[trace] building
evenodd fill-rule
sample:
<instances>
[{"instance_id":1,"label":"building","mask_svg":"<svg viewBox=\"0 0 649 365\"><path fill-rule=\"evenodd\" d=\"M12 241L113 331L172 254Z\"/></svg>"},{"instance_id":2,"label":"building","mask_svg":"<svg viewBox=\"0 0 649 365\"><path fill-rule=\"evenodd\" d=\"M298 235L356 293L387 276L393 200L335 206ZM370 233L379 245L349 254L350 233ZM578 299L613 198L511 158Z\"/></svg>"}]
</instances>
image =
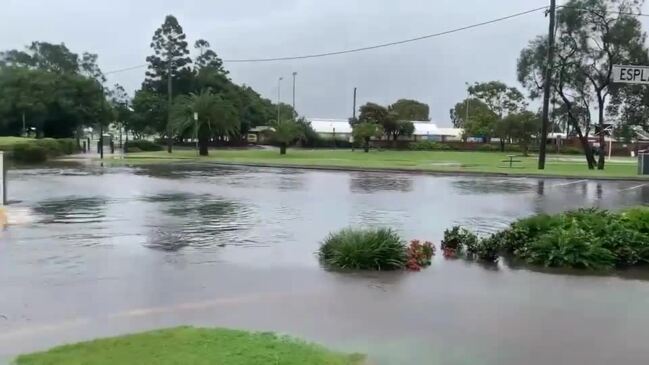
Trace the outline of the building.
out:
<instances>
[{"instance_id":1,"label":"building","mask_svg":"<svg viewBox=\"0 0 649 365\"><path fill-rule=\"evenodd\" d=\"M434 123L427 121L412 121L415 127L415 131L412 136L401 136L399 140L407 140L414 141L425 140L445 142L446 141L458 141L462 139L462 129L454 128L440 128ZM347 119L336 119L310 118L311 126L323 139L331 139L342 140L349 141L352 135L352 129Z\"/></svg>"}]
</instances>

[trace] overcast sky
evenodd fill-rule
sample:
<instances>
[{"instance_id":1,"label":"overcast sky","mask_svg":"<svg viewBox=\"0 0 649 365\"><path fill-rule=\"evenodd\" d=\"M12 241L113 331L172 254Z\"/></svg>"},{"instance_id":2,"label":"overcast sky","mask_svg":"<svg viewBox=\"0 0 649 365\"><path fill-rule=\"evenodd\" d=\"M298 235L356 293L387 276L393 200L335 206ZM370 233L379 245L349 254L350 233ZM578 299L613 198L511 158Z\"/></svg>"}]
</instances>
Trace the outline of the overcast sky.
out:
<instances>
[{"instance_id":1,"label":"overcast sky","mask_svg":"<svg viewBox=\"0 0 649 365\"><path fill-rule=\"evenodd\" d=\"M153 33L167 14L176 15L191 43L200 37L207 40L222 59L279 57L341 50L366 46L429 34L488 20L546 5L548 0L295 0L91 0L0 0L0 49L20 48L34 40L65 44L74 52L88 51L99 54L99 64L105 72L146 63L144 58L152 52L149 45ZM351 116L353 87L358 87L358 105L371 101L386 105L400 98L413 98L431 105L431 119L440 125L450 125L449 109L466 95L465 82L500 80L516 86L515 66L518 54L530 39L547 31L547 18L540 12L475 29L422 41L359 53L304 60L246 64L225 63L234 82L248 84L264 96L276 101L278 76L285 76L281 88L281 101L291 103L291 72L297 72L296 108L301 115L322 118L347 118ZM144 68L110 75L109 82L122 84L131 93L140 86L144 76Z\"/></svg>"}]
</instances>

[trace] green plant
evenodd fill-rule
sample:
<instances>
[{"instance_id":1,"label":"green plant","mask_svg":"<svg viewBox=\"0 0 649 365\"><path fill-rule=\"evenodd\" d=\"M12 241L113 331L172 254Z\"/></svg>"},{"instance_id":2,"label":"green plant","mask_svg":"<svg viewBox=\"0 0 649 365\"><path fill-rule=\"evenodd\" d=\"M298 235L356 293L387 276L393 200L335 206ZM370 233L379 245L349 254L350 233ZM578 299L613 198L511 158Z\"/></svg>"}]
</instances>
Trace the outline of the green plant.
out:
<instances>
[{"instance_id":1,"label":"green plant","mask_svg":"<svg viewBox=\"0 0 649 365\"><path fill-rule=\"evenodd\" d=\"M72 154L78 152L79 152L79 147L76 140L72 138L63 138L61 139L57 139L56 142L58 143L58 147L59 151L63 154Z\"/></svg>"},{"instance_id":2,"label":"green plant","mask_svg":"<svg viewBox=\"0 0 649 365\"><path fill-rule=\"evenodd\" d=\"M322 244L319 251L319 257L326 266L339 269L370 270L397 270L405 267L407 260L406 248L404 243L397 233L389 229L354 229L348 228L329 235Z\"/></svg>"},{"instance_id":3,"label":"green plant","mask_svg":"<svg viewBox=\"0 0 649 365\"><path fill-rule=\"evenodd\" d=\"M488 262L492 263L497 261L499 257L499 253L501 249L501 245L500 241L496 235L491 236L486 238L481 239L476 246L473 253L473 257L481 261Z\"/></svg>"},{"instance_id":4,"label":"green plant","mask_svg":"<svg viewBox=\"0 0 649 365\"><path fill-rule=\"evenodd\" d=\"M137 152L144 151L148 152L157 151L162 151L163 147L160 145L150 141L146 140L130 140L125 144L126 152Z\"/></svg>"},{"instance_id":5,"label":"green plant","mask_svg":"<svg viewBox=\"0 0 649 365\"><path fill-rule=\"evenodd\" d=\"M44 148L46 152L49 157L55 157L63 154L61 146L57 140L52 138L45 138L41 139L37 139L32 142L37 146Z\"/></svg>"},{"instance_id":6,"label":"green plant","mask_svg":"<svg viewBox=\"0 0 649 365\"><path fill-rule=\"evenodd\" d=\"M460 255L465 252L470 255L475 254L478 243L478 238L475 234L464 228L459 226L454 226L450 229L444 231L444 237L441 243L441 247L445 257L455 257Z\"/></svg>"},{"instance_id":7,"label":"green plant","mask_svg":"<svg viewBox=\"0 0 649 365\"><path fill-rule=\"evenodd\" d=\"M452 146L448 144L438 142L426 140L419 141L413 142L409 144L409 149L414 150L424 151L441 150L453 150Z\"/></svg>"},{"instance_id":8,"label":"green plant","mask_svg":"<svg viewBox=\"0 0 649 365\"><path fill-rule=\"evenodd\" d=\"M30 142L25 143L20 143L13 146L13 159L16 161L26 163L38 163L45 162L48 157L48 152L45 147Z\"/></svg>"},{"instance_id":9,"label":"green plant","mask_svg":"<svg viewBox=\"0 0 649 365\"><path fill-rule=\"evenodd\" d=\"M645 207L638 207L634 208L628 209L622 212L621 217L622 222L625 226L629 228L645 234L649 234L649 208Z\"/></svg>"},{"instance_id":10,"label":"green plant","mask_svg":"<svg viewBox=\"0 0 649 365\"><path fill-rule=\"evenodd\" d=\"M576 226L565 229L555 229L543 235L528 245L521 252L521 256L530 263L535 264L543 265L547 267L562 267L579 268L597 270L604 270L613 268L616 263L616 258L614 254L608 250L600 246L595 238L592 234Z\"/></svg>"},{"instance_id":11,"label":"green plant","mask_svg":"<svg viewBox=\"0 0 649 365\"><path fill-rule=\"evenodd\" d=\"M477 148L478 151L493 152L499 152L500 150L500 146L496 144L486 143L482 144L480 144Z\"/></svg>"},{"instance_id":12,"label":"green plant","mask_svg":"<svg viewBox=\"0 0 649 365\"><path fill-rule=\"evenodd\" d=\"M561 225L561 217L544 214L539 214L518 221L511 224L509 229L502 231L495 235L494 239L499 240L499 247L508 253L514 253L526 244L534 240L541 234Z\"/></svg>"}]
</instances>

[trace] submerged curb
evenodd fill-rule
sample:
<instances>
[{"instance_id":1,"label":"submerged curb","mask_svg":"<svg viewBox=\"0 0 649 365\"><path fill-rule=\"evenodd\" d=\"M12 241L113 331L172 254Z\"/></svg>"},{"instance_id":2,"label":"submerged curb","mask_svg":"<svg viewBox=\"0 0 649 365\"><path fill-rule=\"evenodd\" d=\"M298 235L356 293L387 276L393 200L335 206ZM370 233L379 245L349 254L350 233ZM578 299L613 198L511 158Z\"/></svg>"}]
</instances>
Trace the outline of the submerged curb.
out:
<instances>
[{"instance_id":1,"label":"submerged curb","mask_svg":"<svg viewBox=\"0 0 649 365\"><path fill-rule=\"evenodd\" d=\"M643 182L649 183L649 177L645 178L641 177L627 177L605 176L600 177L584 176L568 176L552 174L502 173L490 172L460 171L425 170L398 168L374 168L335 166L312 165L280 164L245 162L230 162L215 160L204 161L193 159L170 159L168 160L159 160L160 163L206 164L213 165L255 167L282 168L312 170L332 171L375 172L381 173L390 172L416 175L459 176L494 177L518 177L546 179L581 180L604 181L620 181ZM122 160L125 164L129 164L129 158ZM145 161L148 158L140 158ZM136 161L133 165L137 165Z\"/></svg>"}]
</instances>

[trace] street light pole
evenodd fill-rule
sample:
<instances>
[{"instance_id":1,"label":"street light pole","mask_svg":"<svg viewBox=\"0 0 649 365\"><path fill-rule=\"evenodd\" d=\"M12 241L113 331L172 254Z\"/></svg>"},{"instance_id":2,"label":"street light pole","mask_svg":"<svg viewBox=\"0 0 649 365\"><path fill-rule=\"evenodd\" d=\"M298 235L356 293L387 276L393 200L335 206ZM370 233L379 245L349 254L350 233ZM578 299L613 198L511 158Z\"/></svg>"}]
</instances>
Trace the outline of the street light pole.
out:
<instances>
[{"instance_id":1,"label":"street light pole","mask_svg":"<svg viewBox=\"0 0 649 365\"><path fill-rule=\"evenodd\" d=\"M280 123L280 105L281 87L281 82L283 79L283 77L279 77L278 79L278 83L277 102L277 123Z\"/></svg>"},{"instance_id":2,"label":"street light pole","mask_svg":"<svg viewBox=\"0 0 649 365\"><path fill-rule=\"evenodd\" d=\"M194 111L193 116L195 124L195 137L196 141L195 143L197 151L197 154L200 155L199 143L198 138L198 113Z\"/></svg>"},{"instance_id":3,"label":"street light pole","mask_svg":"<svg viewBox=\"0 0 649 365\"><path fill-rule=\"evenodd\" d=\"M294 112L295 110L295 101L296 83L296 78L297 72L293 72L292 74L293 78L293 84L292 105Z\"/></svg>"}]
</instances>

